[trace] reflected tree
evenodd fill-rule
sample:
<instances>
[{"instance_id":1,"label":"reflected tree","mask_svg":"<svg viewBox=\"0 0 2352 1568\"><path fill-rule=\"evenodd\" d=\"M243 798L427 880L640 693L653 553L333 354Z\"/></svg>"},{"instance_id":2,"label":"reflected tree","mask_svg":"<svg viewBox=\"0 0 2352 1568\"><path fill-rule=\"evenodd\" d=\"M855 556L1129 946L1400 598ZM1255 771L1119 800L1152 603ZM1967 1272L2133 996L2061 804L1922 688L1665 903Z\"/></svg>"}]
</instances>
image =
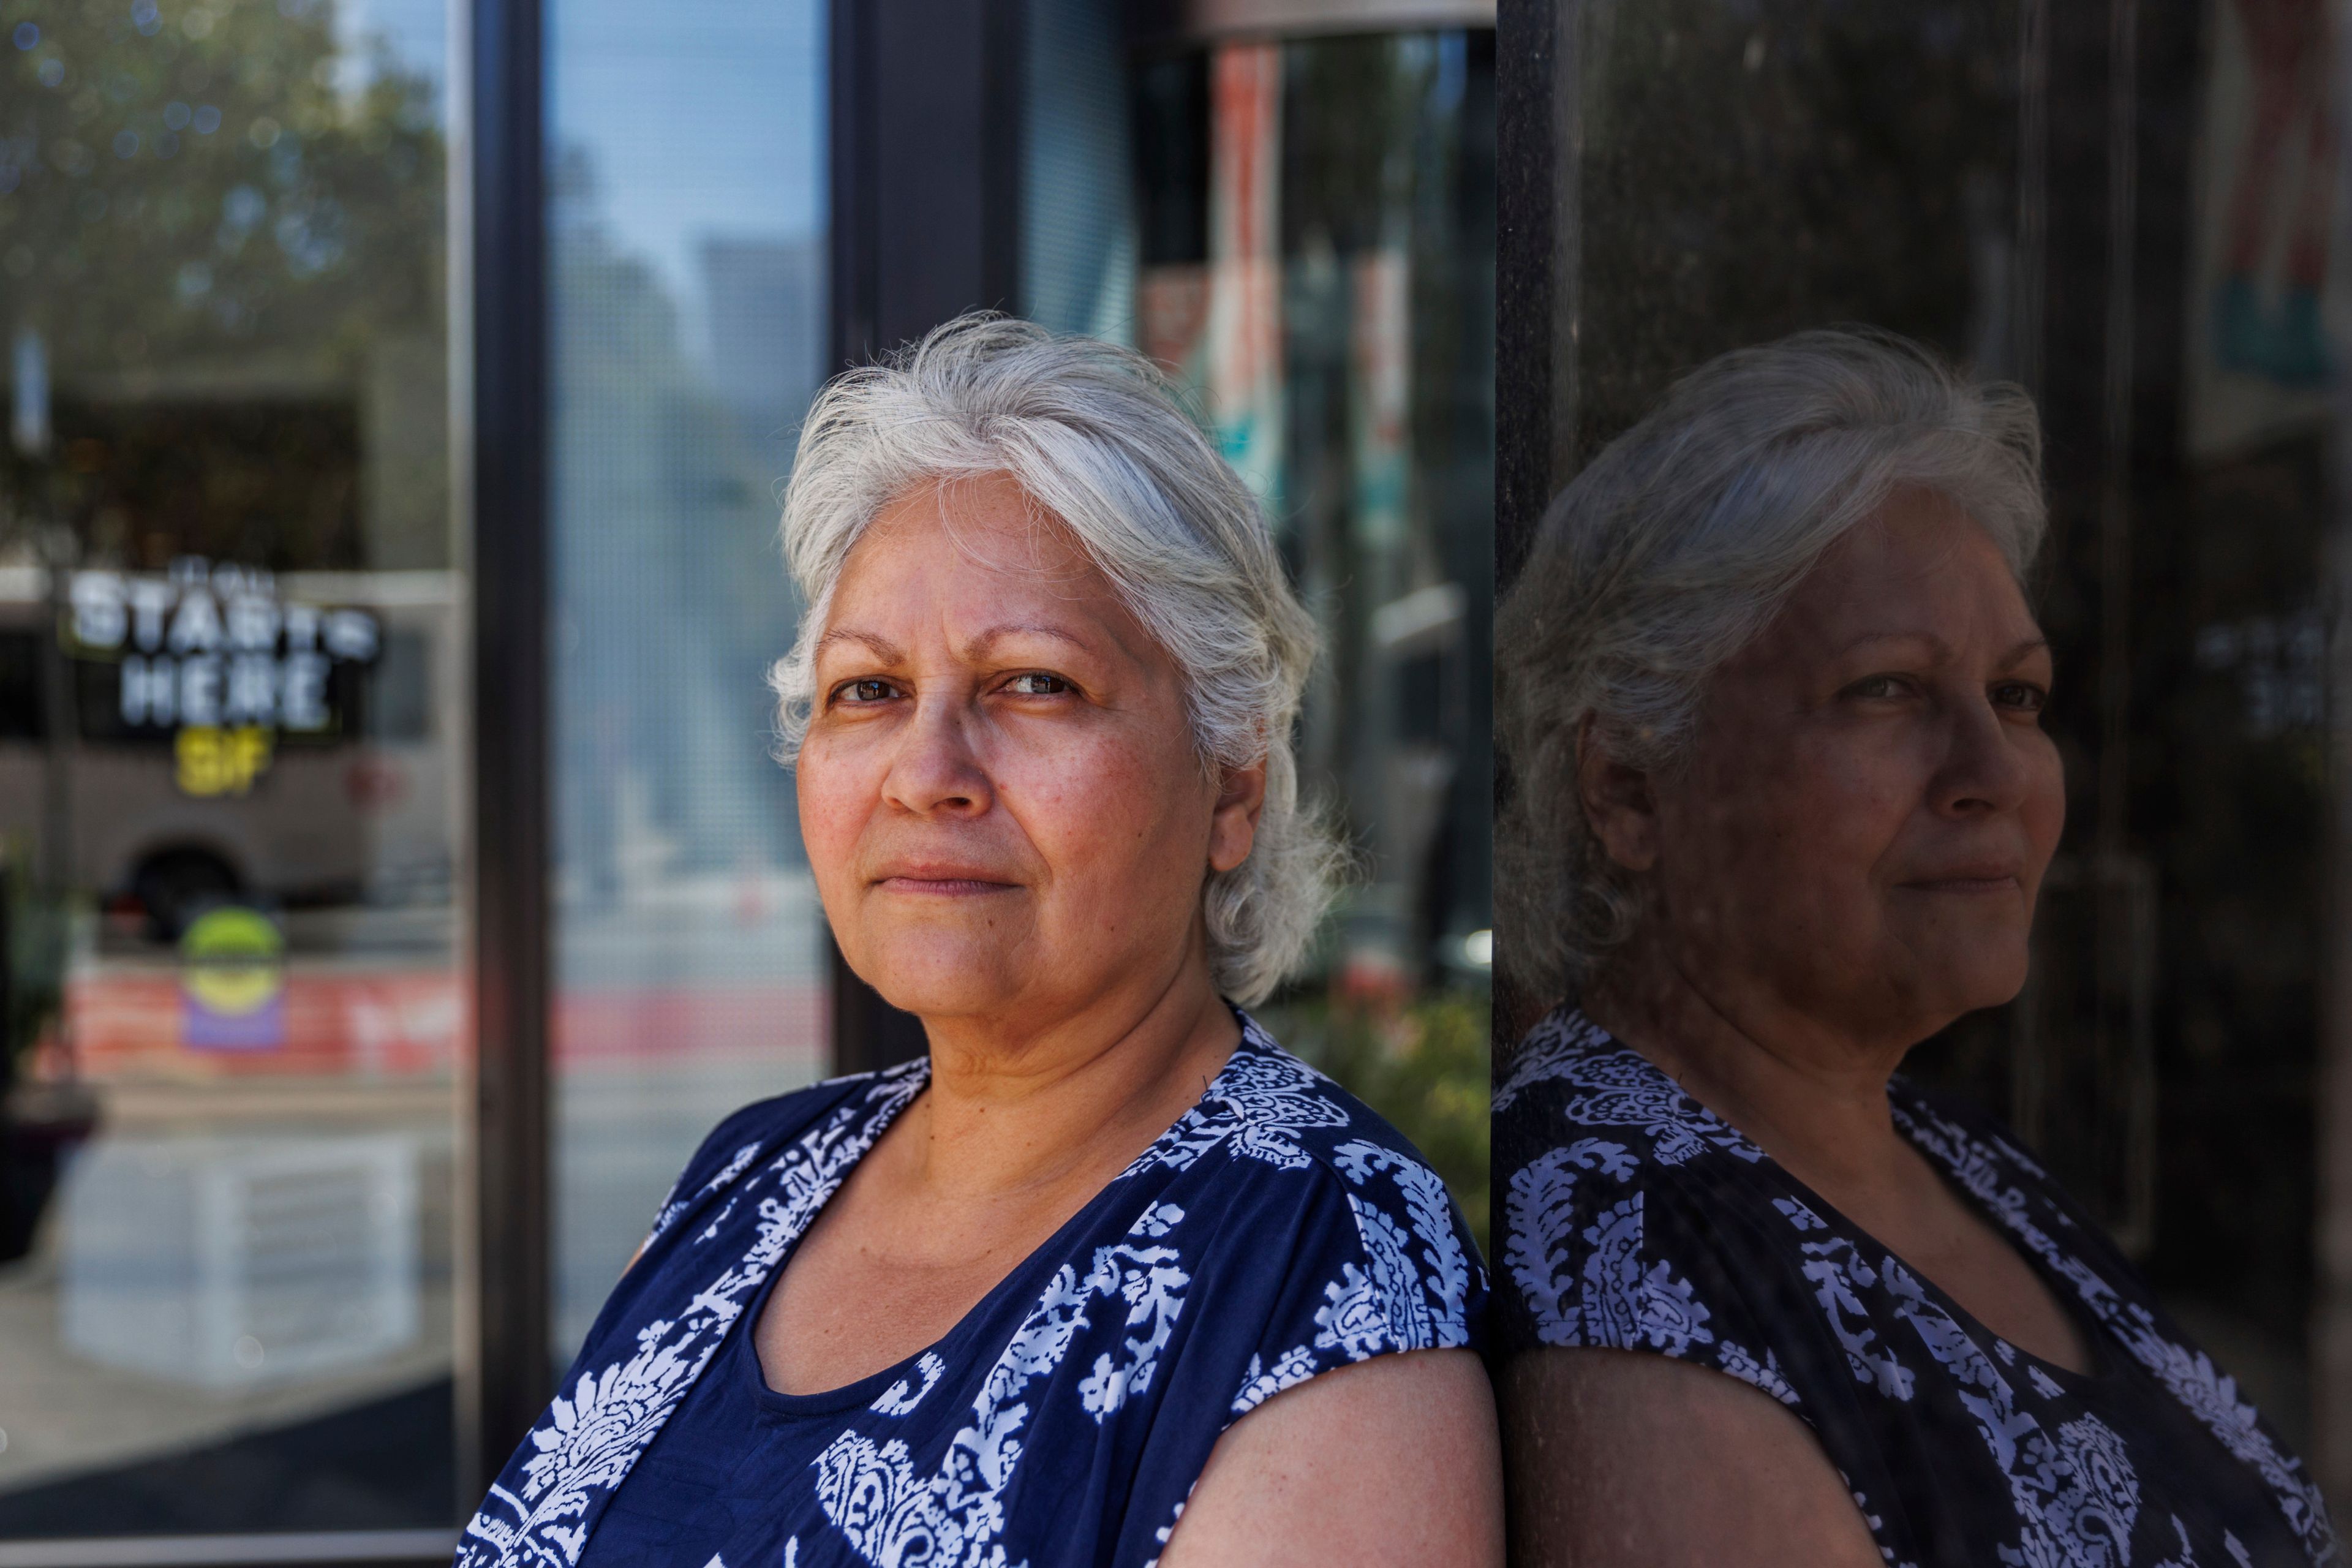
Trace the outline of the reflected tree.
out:
<instances>
[{"instance_id":1,"label":"reflected tree","mask_svg":"<svg viewBox=\"0 0 2352 1568\"><path fill-rule=\"evenodd\" d=\"M434 84L378 45L362 51L338 35L327 0L171 6L0 0L0 330L46 360L57 394L55 453L11 453L5 489L19 518L37 511L68 524L80 552L153 567L177 551L236 555L262 565L434 564L446 558L446 481L440 456L445 158ZM395 447L406 461L376 465L362 498L362 447ZM404 531L405 548L373 549L362 536Z\"/></svg>"},{"instance_id":2,"label":"reflected tree","mask_svg":"<svg viewBox=\"0 0 2352 1568\"><path fill-rule=\"evenodd\" d=\"M359 59L341 51L325 0L173 7L168 16L151 0L126 5L0 3L0 263L11 328L39 331L60 370L82 374L256 352L349 360L368 335L395 329L437 331L442 315L443 148L432 84L383 53Z\"/></svg>"}]
</instances>

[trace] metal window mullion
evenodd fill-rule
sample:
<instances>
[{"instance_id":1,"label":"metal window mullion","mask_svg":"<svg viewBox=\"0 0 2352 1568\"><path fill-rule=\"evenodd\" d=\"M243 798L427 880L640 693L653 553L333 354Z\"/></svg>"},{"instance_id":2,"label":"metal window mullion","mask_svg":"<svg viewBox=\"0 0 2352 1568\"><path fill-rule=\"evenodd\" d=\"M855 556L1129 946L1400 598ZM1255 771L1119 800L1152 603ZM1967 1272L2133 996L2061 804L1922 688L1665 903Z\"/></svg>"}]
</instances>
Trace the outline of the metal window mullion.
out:
<instances>
[{"instance_id":1,"label":"metal window mullion","mask_svg":"<svg viewBox=\"0 0 2352 1568\"><path fill-rule=\"evenodd\" d=\"M468 47L464 266L468 268L462 427L470 519L472 668L471 960L476 1026L469 1101L468 1179L462 1247L466 1308L460 1316L459 1482L467 1509L535 1419L551 1393L550 959L549 880L548 436L549 343L543 104L545 36L541 0L471 0L464 16Z\"/></svg>"}]
</instances>

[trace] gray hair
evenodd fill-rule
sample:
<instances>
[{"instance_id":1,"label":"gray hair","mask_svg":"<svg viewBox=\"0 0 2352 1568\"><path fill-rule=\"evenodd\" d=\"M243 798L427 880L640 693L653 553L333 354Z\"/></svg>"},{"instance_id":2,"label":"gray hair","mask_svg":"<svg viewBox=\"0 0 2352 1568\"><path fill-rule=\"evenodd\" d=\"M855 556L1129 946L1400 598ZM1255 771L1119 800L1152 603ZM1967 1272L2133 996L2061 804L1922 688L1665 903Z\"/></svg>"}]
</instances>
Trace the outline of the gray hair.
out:
<instances>
[{"instance_id":1,"label":"gray hair","mask_svg":"<svg viewBox=\"0 0 2352 1568\"><path fill-rule=\"evenodd\" d=\"M1496 614L1497 732L1517 787L1499 824L1499 847L1515 874L1502 881L1503 977L1528 1003L1549 1002L1579 989L1639 921L1639 891L1598 846L1583 811L1576 753L1586 729L1619 761L1651 773L1669 771L1685 757L1708 677L1759 635L1820 556L1902 486L1934 490L1959 506L1992 538L2022 585L2045 534L2038 417L2028 394L2011 384L1970 384L1923 347L1882 331L1818 330L1721 355L1675 383L1662 405L1599 454L1547 509L1524 572Z\"/></svg>"},{"instance_id":2,"label":"gray hair","mask_svg":"<svg viewBox=\"0 0 2352 1568\"><path fill-rule=\"evenodd\" d=\"M807 605L793 649L773 668L782 762L794 762L814 706L814 656L840 574L857 539L885 506L922 484L1006 474L1071 536L1181 672L1191 731L1205 771L1265 765L1265 798L1251 852L1240 866L1207 878L1202 901L1212 973L1222 993L1245 1005L1262 1001L1305 956L1329 898L1341 854L1316 813L1301 805L1291 733L1319 639L1315 623L1291 589L1257 500L1183 411L1165 377L1141 355L1100 341L1055 335L1030 323L979 311L943 324L881 363L846 372L820 393L804 422L781 524L787 563Z\"/></svg>"}]
</instances>

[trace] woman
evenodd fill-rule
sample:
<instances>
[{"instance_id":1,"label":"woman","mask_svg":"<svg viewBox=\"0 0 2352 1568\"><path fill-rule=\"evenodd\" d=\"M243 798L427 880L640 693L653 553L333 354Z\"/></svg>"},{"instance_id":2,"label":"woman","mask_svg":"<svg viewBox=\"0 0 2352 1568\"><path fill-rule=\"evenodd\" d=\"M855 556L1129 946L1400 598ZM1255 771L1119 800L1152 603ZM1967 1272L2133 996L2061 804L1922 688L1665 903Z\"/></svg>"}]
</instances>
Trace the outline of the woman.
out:
<instances>
[{"instance_id":1,"label":"woman","mask_svg":"<svg viewBox=\"0 0 2352 1568\"><path fill-rule=\"evenodd\" d=\"M926 1026L929 1059L758 1103L720 1124L688 1166L543 1420L519 1450L461 1542L461 1564L1213 1564L1326 1561L1491 1565L1500 1558L1499 1468L1490 1394L1474 1346L1486 1279L1441 1183L1394 1131L1279 1047L1233 1004L1260 1001L1302 954L1320 910L1332 852L1299 804L1289 735L1315 642L1250 495L1134 354L992 317L968 317L825 390L807 419L785 507L784 548L809 611L777 678L808 855L833 932L851 968Z\"/></svg>"},{"instance_id":2,"label":"woman","mask_svg":"<svg viewBox=\"0 0 2352 1568\"><path fill-rule=\"evenodd\" d=\"M2041 722L2052 660L2021 587L2043 533L2034 410L2015 389L1971 387L1897 339L1818 331L1721 358L1693 374L1558 498L1497 626L1503 722L1519 793L1507 831L1521 906L1506 911L1507 962L1524 994L1575 998L1527 1036L1495 1098L1505 1273L1498 1313L1517 1562L1607 1564L2284 1564L2334 1561L2331 1528L2309 1478L2078 1207L1996 1128L1892 1076L1909 1048L1966 1012L2008 1002L2024 983L2033 902L2063 822L2062 763Z\"/></svg>"}]
</instances>

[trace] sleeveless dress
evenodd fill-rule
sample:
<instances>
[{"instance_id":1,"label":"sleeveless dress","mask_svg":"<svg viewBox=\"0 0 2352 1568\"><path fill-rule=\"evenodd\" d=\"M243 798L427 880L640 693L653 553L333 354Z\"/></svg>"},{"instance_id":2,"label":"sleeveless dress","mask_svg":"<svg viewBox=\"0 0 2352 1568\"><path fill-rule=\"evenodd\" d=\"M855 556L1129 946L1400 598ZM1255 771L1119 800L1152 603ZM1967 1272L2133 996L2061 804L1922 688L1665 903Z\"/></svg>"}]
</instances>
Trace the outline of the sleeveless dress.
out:
<instances>
[{"instance_id":1,"label":"sleeveless dress","mask_svg":"<svg viewBox=\"0 0 2352 1568\"><path fill-rule=\"evenodd\" d=\"M2087 1377L2042 1361L1993 1334L1641 1057L1572 1010L1560 1010L1529 1033L1494 1097L1495 1167L1502 1208L1495 1331L1502 1356L1549 1345L1652 1352L1725 1373L1780 1401L1806 1421L1845 1483L1890 1565L2059 1568L2290 1568L2338 1563L2336 1543L2317 1488L2228 1377L2184 1335L2094 1222L1995 1127L1895 1078L1888 1089L1895 1124L1979 1214L2009 1237L2082 1326L2096 1365Z\"/></svg>"},{"instance_id":2,"label":"sleeveless dress","mask_svg":"<svg viewBox=\"0 0 2352 1568\"><path fill-rule=\"evenodd\" d=\"M614 1289L548 1412L509 1461L458 1542L457 1568L595 1568L621 1564L710 1568L846 1565L1086 1568L1154 1563L1222 1430L1270 1396L1318 1373L1386 1352L1478 1345L1487 1279L1442 1182L1391 1127L1243 1018L1243 1041L1194 1106L932 1347L872 1376L825 1394L793 1397L766 1387L750 1329L798 1240L853 1167L929 1080L927 1061L837 1080L750 1107L721 1124L689 1164L660 1213L645 1252Z\"/></svg>"}]
</instances>

